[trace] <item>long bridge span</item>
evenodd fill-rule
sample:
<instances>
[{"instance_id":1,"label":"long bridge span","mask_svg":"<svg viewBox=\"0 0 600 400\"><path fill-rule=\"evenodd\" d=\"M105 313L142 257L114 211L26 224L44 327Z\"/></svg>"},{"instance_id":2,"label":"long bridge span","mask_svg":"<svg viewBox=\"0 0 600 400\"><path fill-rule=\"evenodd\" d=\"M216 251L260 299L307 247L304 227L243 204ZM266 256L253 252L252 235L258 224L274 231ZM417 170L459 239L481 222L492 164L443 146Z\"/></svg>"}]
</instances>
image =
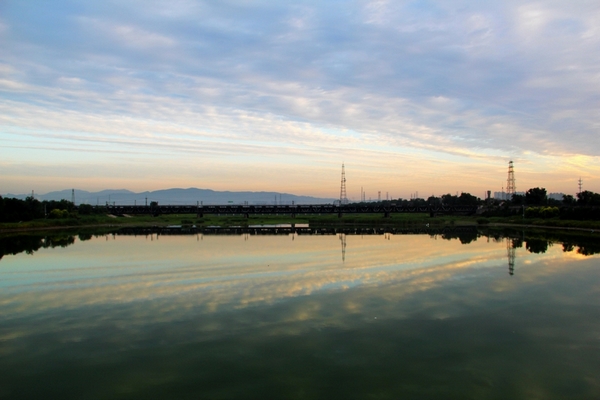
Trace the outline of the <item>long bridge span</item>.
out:
<instances>
[{"instance_id":1,"label":"long bridge span","mask_svg":"<svg viewBox=\"0 0 600 400\"><path fill-rule=\"evenodd\" d=\"M220 215L239 215L247 217L251 215L289 215L293 216L302 215L336 214L340 217L345 214L382 214L387 217L395 213L428 213L432 216L439 215L474 215L478 206L452 205L454 206L434 205L417 206L373 203L374 204L345 204L341 205L323 204L301 205L155 205L151 206L135 205L108 205L99 207L105 207L109 213L117 215L150 215L173 214L195 214L202 218L205 214Z\"/></svg>"}]
</instances>

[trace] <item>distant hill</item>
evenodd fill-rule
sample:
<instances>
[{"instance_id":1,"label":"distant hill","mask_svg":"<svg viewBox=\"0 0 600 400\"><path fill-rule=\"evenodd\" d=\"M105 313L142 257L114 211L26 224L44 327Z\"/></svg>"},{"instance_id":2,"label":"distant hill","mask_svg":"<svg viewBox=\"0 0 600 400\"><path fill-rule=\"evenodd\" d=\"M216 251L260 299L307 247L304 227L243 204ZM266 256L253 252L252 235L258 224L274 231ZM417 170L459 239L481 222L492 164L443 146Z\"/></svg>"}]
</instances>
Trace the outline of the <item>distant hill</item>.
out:
<instances>
[{"instance_id":1,"label":"distant hill","mask_svg":"<svg viewBox=\"0 0 600 400\"><path fill-rule=\"evenodd\" d=\"M214 191L209 189L187 188L189 189L175 188L137 193L124 189L116 190L104 190L97 192L91 192L75 189L75 204L85 203L94 205L98 204L102 205L108 202L120 205L130 205L134 204L141 205L155 201L161 204L184 205L193 205L201 202L206 205L215 204L237 204L260 205L289 204L326 204L335 202L334 198L320 198L308 196L300 196L287 193L271 192L247 192ZM60 200L65 199L70 201L72 197L72 190L68 189L35 196L38 200ZM1 195L8 198L12 197L24 199L31 194L9 194Z\"/></svg>"}]
</instances>

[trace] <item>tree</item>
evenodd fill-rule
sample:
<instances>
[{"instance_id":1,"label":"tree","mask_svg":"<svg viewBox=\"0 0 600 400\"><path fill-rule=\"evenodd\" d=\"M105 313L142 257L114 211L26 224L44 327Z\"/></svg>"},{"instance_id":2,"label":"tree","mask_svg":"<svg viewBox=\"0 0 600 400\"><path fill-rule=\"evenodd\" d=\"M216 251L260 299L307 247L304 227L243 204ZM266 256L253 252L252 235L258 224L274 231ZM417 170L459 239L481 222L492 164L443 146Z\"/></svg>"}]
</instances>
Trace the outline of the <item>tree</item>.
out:
<instances>
[{"instance_id":1,"label":"tree","mask_svg":"<svg viewBox=\"0 0 600 400\"><path fill-rule=\"evenodd\" d=\"M525 196L517 194L513 194L512 197L512 204L517 205L523 205L525 202Z\"/></svg>"},{"instance_id":2,"label":"tree","mask_svg":"<svg viewBox=\"0 0 600 400\"><path fill-rule=\"evenodd\" d=\"M478 205L479 201L479 199L469 193L462 192L460 196L458 198L458 204L463 205L467 205L474 206Z\"/></svg>"},{"instance_id":3,"label":"tree","mask_svg":"<svg viewBox=\"0 0 600 400\"><path fill-rule=\"evenodd\" d=\"M430 205L440 205L441 203L441 199L432 195L427 199L427 203Z\"/></svg>"},{"instance_id":4,"label":"tree","mask_svg":"<svg viewBox=\"0 0 600 400\"><path fill-rule=\"evenodd\" d=\"M94 211L94 207L89 204L80 204L78 208L78 213L81 215L89 215L93 213Z\"/></svg>"},{"instance_id":5,"label":"tree","mask_svg":"<svg viewBox=\"0 0 600 400\"><path fill-rule=\"evenodd\" d=\"M0 208L0 222L9 222L28 221L37 218L43 217L43 208L42 203L32 197L28 197L24 200L13 198L0 198L2 205Z\"/></svg>"},{"instance_id":6,"label":"tree","mask_svg":"<svg viewBox=\"0 0 600 400\"><path fill-rule=\"evenodd\" d=\"M573 205L575 204L575 200L573 196L571 195L563 195L563 204L568 205Z\"/></svg>"},{"instance_id":7,"label":"tree","mask_svg":"<svg viewBox=\"0 0 600 400\"><path fill-rule=\"evenodd\" d=\"M61 210L57 208L52 210L51 211L48 215L48 218L53 219L59 219L66 218L69 216L69 212L66 210Z\"/></svg>"},{"instance_id":8,"label":"tree","mask_svg":"<svg viewBox=\"0 0 600 400\"><path fill-rule=\"evenodd\" d=\"M442 195L442 201L444 205L453 205L457 203L458 201L458 197L456 196L454 196L448 193L449 194Z\"/></svg>"},{"instance_id":9,"label":"tree","mask_svg":"<svg viewBox=\"0 0 600 400\"><path fill-rule=\"evenodd\" d=\"M54 200L44 201L42 204L46 206L46 210L48 213L55 209L61 210L65 210L69 212L73 211L74 209L74 204L67 200L63 199L59 201Z\"/></svg>"},{"instance_id":10,"label":"tree","mask_svg":"<svg viewBox=\"0 0 600 400\"><path fill-rule=\"evenodd\" d=\"M537 187L536 188L532 188L527 191L525 195L525 200L528 205L541 205L546 203L546 189Z\"/></svg>"},{"instance_id":11,"label":"tree","mask_svg":"<svg viewBox=\"0 0 600 400\"><path fill-rule=\"evenodd\" d=\"M584 191L577 194L577 198L578 198L577 202L579 205L588 206L596 206L600 205L600 194L589 191Z\"/></svg>"}]
</instances>

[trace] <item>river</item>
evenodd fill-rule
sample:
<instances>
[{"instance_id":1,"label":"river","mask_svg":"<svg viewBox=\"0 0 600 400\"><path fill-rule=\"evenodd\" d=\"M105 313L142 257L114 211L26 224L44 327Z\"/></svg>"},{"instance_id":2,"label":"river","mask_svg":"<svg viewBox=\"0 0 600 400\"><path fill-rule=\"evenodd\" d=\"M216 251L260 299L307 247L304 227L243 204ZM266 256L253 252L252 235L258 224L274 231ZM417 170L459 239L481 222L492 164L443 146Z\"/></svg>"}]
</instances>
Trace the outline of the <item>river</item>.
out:
<instances>
[{"instance_id":1,"label":"river","mask_svg":"<svg viewBox=\"0 0 600 400\"><path fill-rule=\"evenodd\" d=\"M303 398L552 399L600 399L600 262L597 236L563 238L525 233L439 232L417 234L375 231L371 233L304 234L133 234L69 234L0 237L0 398L123 399L178 398Z\"/></svg>"}]
</instances>

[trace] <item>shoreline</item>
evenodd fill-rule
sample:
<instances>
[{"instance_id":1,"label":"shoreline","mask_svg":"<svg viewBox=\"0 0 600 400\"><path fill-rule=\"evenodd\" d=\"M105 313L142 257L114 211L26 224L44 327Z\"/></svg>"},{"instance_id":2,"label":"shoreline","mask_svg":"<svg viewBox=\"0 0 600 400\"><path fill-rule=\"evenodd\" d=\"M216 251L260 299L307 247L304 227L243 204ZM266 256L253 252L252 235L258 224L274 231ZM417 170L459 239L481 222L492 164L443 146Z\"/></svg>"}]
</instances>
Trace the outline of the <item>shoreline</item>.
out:
<instances>
[{"instance_id":1,"label":"shoreline","mask_svg":"<svg viewBox=\"0 0 600 400\"><path fill-rule=\"evenodd\" d=\"M82 229L118 228L165 228L174 224L170 223L155 223L151 224L135 223L113 224L101 223L99 224L71 225L60 225L40 227L10 228L0 228L0 234L21 233L45 231L52 231ZM431 228L451 228L471 226L479 229L494 228L509 228L538 229L560 231L559 230L584 232L592 234L596 233L600 233L600 229L596 228L572 227L560 227L547 225L521 224L495 222L486 224L479 224L473 220L473 223L450 224L432 224ZM325 223L317 225L321 227L342 227L346 226L377 227L389 228L394 227L398 227L403 224L380 224L358 223L346 224ZM421 225L422 220L417 223L413 221L410 225ZM230 228L233 226L227 226L223 225L222 228ZM200 229L208 226L196 226ZM429 228L429 223L422 223Z\"/></svg>"}]
</instances>

